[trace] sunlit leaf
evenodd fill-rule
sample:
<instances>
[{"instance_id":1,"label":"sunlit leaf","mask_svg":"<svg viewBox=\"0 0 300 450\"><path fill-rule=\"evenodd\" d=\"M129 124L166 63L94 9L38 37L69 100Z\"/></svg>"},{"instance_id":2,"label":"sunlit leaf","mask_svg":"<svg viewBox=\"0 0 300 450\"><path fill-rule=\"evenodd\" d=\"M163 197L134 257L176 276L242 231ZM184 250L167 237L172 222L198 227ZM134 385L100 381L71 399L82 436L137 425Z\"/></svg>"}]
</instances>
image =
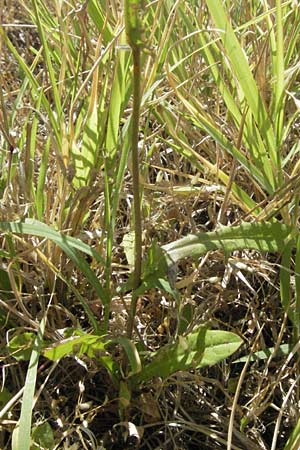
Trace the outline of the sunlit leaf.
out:
<instances>
[{"instance_id":1,"label":"sunlit leaf","mask_svg":"<svg viewBox=\"0 0 300 450\"><path fill-rule=\"evenodd\" d=\"M292 228L288 226L278 223L264 223L243 223L237 226L223 226L212 232L192 234L166 245L162 247L170 261L176 262L181 259L187 257L196 258L210 251L217 250L221 250L226 254L235 250L252 249L262 252L275 252L282 251L285 246L292 232Z\"/></svg>"},{"instance_id":2,"label":"sunlit leaf","mask_svg":"<svg viewBox=\"0 0 300 450\"><path fill-rule=\"evenodd\" d=\"M156 377L166 378L178 371L184 371L203 367L213 365L228 357L238 349L242 343L242 339L233 333L219 330L208 330L204 325L186 336L180 336L175 344L168 344L164 346L152 355L152 359L149 363L145 363L140 373L132 377L132 383L148 382L151 378Z\"/></svg>"}]
</instances>

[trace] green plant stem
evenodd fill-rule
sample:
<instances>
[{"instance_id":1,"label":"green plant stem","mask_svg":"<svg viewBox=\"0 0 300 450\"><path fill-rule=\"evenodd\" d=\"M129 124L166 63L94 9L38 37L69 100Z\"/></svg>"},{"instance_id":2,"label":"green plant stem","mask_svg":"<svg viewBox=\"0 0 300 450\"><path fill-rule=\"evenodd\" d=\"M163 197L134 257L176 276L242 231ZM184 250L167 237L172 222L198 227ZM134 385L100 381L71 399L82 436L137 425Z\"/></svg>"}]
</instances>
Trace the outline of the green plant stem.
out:
<instances>
[{"instance_id":1,"label":"green plant stem","mask_svg":"<svg viewBox=\"0 0 300 450\"><path fill-rule=\"evenodd\" d=\"M139 132L140 104L140 89L141 67L140 46L137 45L132 46L133 66L133 101L132 124L131 130L132 148L132 176L134 204L134 219L135 241L135 261L133 277L133 291L137 289L140 284L141 280L142 252L142 223L140 199L139 168L139 154L138 150ZM128 337L130 338L132 334L135 313L136 311L137 297L133 294L131 305L131 309L128 324Z\"/></svg>"},{"instance_id":2,"label":"green plant stem","mask_svg":"<svg viewBox=\"0 0 300 450\"><path fill-rule=\"evenodd\" d=\"M135 245L135 257L134 280L134 290L139 286L141 277L142 244L142 225L140 201L139 167L139 156L138 152L139 130L140 102L140 76L141 72L140 53L140 48L138 47L133 50L133 60L134 64L133 71L134 71L133 78L133 101L132 144L132 168L133 184L134 206Z\"/></svg>"}]
</instances>

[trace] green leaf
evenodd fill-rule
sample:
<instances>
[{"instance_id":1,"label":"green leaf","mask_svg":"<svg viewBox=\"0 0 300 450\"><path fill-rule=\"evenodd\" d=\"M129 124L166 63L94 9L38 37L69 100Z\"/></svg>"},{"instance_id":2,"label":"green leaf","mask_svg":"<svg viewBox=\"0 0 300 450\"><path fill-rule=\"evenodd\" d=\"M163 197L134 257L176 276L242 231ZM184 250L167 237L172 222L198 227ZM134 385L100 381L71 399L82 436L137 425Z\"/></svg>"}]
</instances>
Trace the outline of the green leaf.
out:
<instances>
[{"instance_id":1,"label":"green leaf","mask_svg":"<svg viewBox=\"0 0 300 450\"><path fill-rule=\"evenodd\" d=\"M169 254L154 241L148 251L147 258L143 264L142 283L138 291L142 289L144 285L147 289L154 288L159 288L173 296L176 299L178 299L178 293L175 288L175 284L177 273L177 266L169 256ZM141 295L142 292L138 292L137 295Z\"/></svg>"},{"instance_id":2,"label":"green leaf","mask_svg":"<svg viewBox=\"0 0 300 450\"><path fill-rule=\"evenodd\" d=\"M12 43L8 38L2 27L0 27L0 35L16 59L21 69L24 73L28 80L34 93L39 94L41 87L38 82L33 72L33 68L29 68L24 60L15 48ZM42 103L46 110L50 120L51 124L51 130L56 138L57 144L61 146L61 139L58 122L57 123L57 118L50 103L47 98L45 92L42 97Z\"/></svg>"},{"instance_id":3,"label":"green leaf","mask_svg":"<svg viewBox=\"0 0 300 450\"><path fill-rule=\"evenodd\" d=\"M174 288L177 272L177 267L170 259L167 253L154 241L149 248L147 256L144 261L142 267L142 281L139 287L133 292L136 297L143 295L143 293L151 289L159 289L171 295L174 299L179 300L179 292ZM122 292L126 292L132 290L133 284L132 273L128 281L118 289Z\"/></svg>"},{"instance_id":4,"label":"green leaf","mask_svg":"<svg viewBox=\"0 0 300 450\"><path fill-rule=\"evenodd\" d=\"M292 258L292 246L290 243L284 247L286 248L282 248L282 254L280 272L280 295L281 303L285 312L287 313L291 321L298 327L295 321L295 311L291 309L291 288L290 290L291 282L291 274L290 269Z\"/></svg>"},{"instance_id":5,"label":"green leaf","mask_svg":"<svg viewBox=\"0 0 300 450\"><path fill-rule=\"evenodd\" d=\"M165 245L161 249L154 243L148 252L148 258L144 266L142 283L136 292L136 295L140 295L148 289L156 287L161 288L172 295L177 298L178 294L173 288L176 264L181 259L187 257L197 258L209 251L221 250L226 254L236 250L253 249L262 252L275 252L282 251L290 240L289 245L293 245L292 234L293 228L286 225L278 223L248 223L248 222L234 227L230 226L223 226L212 232L193 234Z\"/></svg>"},{"instance_id":6,"label":"green leaf","mask_svg":"<svg viewBox=\"0 0 300 450\"><path fill-rule=\"evenodd\" d=\"M61 102L61 98L59 94L57 78L56 80L56 74L52 62L53 53L50 51L50 47L47 40L45 32L45 28L42 23L36 0L32 0L39 36L41 40L44 52L44 57L45 65L48 69L47 73L49 77L51 86L51 90L53 99L58 117L58 123L60 123L63 116L63 112Z\"/></svg>"},{"instance_id":7,"label":"green leaf","mask_svg":"<svg viewBox=\"0 0 300 450\"><path fill-rule=\"evenodd\" d=\"M219 330L208 330L204 325L186 336L179 336L178 340L173 344L167 344L152 355L152 359L150 363L146 363L140 373L131 378L132 383L139 383L148 381L154 377L166 378L178 371L184 371L214 365L232 354L239 348L242 342L241 338L233 333Z\"/></svg>"},{"instance_id":8,"label":"green leaf","mask_svg":"<svg viewBox=\"0 0 300 450\"><path fill-rule=\"evenodd\" d=\"M102 337L96 335L84 334L86 335L72 337L58 342L43 351L44 356L54 361L60 360L62 358L67 355L79 355L85 354L90 357L95 357L95 352L97 353L100 351L105 352L105 346L108 341L104 341Z\"/></svg>"},{"instance_id":9,"label":"green leaf","mask_svg":"<svg viewBox=\"0 0 300 450\"><path fill-rule=\"evenodd\" d=\"M293 315L294 321L294 334L295 334L294 338L294 342L298 341L300 334L300 238L298 235L296 243L295 268L294 267L295 274L295 310Z\"/></svg>"},{"instance_id":10,"label":"green leaf","mask_svg":"<svg viewBox=\"0 0 300 450\"><path fill-rule=\"evenodd\" d=\"M35 198L35 204L37 216L40 221L43 216L45 206L46 194L45 196L46 188L46 178L47 174L48 160L51 141L49 136L44 146L44 147L41 159L39 172L36 191Z\"/></svg>"},{"instance_id":11,"label":"green leaf","mask_svg":"<svg viewBox=\"0 0 300 450\"><path fill-rule=\"evenodd\" d=\"M34 396L37 374L38 363L41 349L43 342L43 335L44 333L46 321L44 317L40 323L40 327L33 343L31 355L25 381L25 385L22 400L22 405L20 418L13 432L12 441L12 450L28 450L30 446L30 438L32 418L32 413L34 401Z\"/></svg>"},{"instance_id":12,"label":"green leaf","mask_svg":"<svg viewBox=\"0 0 300 450\"><path fill-rule=\"evenodd\" d=\"M262 350L255 352L251 355L250 360L251 361L261 360L269 358L270 355L274 353L275 347L269 347L271 348L266 348ZM284 344L280 345L276 353L276 356L288 355L289 353L289 345L287 344ZM246 355L234 361L233 362L233 363L237 363L246 362L248 359L248 355Z\"/></svg>"},{"instance_id":13,"label":"green leaf","mask_svg":"<svg viewBox=\"0 0 300 450\"><path fill-rule=\"evenodd\" d=\"M240 85L242 93L245 98L256 123L262 132L267 143L270 157L274 165L277 161L276 142L272 125L257 85L253 76L246 56L239 42L228 18L221 0L206 0L207 5L216 25L230 64L235 75ZM269 183L274 186L273 174L270 166L266 174L269 178Z\"/></svg>"},{"instance_id":14,"label":"green leaf","mask_svg":"<svg viewBox=\"0 0 300 450\"><path fill-rule=\"evenodd\" d=\"M106 349L106 346L113 342L107 340L103 337L97 335L85 334L84 335L72 337L68 339L65 339L43 350L43 355L49 359L56 361L68 355L80 356L84 354L90 358L95 358L110 372L115 382L117 379L119 370L118 366Z\"/></svg>"},{"instance_id":15,"label":"green leaf","mask_svg":"<svg viewBox=\"0 0 300 450\"><path fill-rule=\"evenodd\" d=\"M4 291L8 292L11 291L11 287L9 277L7 271L0 268L0 289L2 292L1 292L3 295L3 290Z\"/></svg>"},{"instance_id":16,"label":"green leaf","mask_svg":"<svg viewBox=\"0 0 300 450\"><path fill-rule=\"evenodd\" d=\"M294 429L291 434L284 448L284 450L298 450L300 447L300 418L299 418Z\"/></svg>"},{"instance_id":17,"label":"green leaf","mask_svg":"<svg viewBox=\"0 0 300 450\"><path fill-rule=\"evenodd\" d=\"M13 395L6 387L2 387L2 389L0 392L0 407L1 419L6 418L7 418L7 412L5 413L2 411L6 406L13 396Z\"/></svg>"},{"instance_id":18,"label":"green leaf","mask_svg":"<svg viewBox=\"0 0 300 450\"><path fill-rule=\"evenodd\" d=\"M37 426L32 429L32 439L34 443L31 445L31 449L29 450L51 450L54 448L55 444L54 434L52 429L49 423L47 422L44 423Z\"/></svg>"},{"instance_id":19,"label":"green leaf","mask_svg":"<svg viewBox=\"0 0 300 450\"><path fill-rule=\"evenodd\" d=\"M11 355L12 356L17 360L24 360L28 361L30 358L34 341L35 339L35 334L30 332L26 332L15 336L11 339L7 345L7 347Z\"/></svg>"},{"instance_id":20,"label":"green leaf","mask_svg":"<svg viewBox=\"0 0 300 450\"><path fill-rule=\"evenodd\" d=\"M130 77L127 76L130 74L130 60L127 53L123 51L119 51L116 55L115 60L115 64L113 80L111 80L112 85L111 88L111 92L106 129L105 149L109 167L110 168L115 165L117 151L120 144L119 140L120 128L120 124L125 107L128 101L132 89ZM120 37L121 45L125 39L122 34Z\"/></svg>"},{"instance_id":21,"label":"green leaf","mask_svg":"<svg viewBox=\"0 0 300 450\"><path fill-rule=\"evenodd\" d=\"M73 185L77 188L88 185L91 171L96 165L98 145L98 116L96 98L96 88L90 98L90 102L88 114L86 122L84 126L82 142L79 146L75 145L72 150L75 168L75 176L73 180Z\"/></svg>"},{"instance_id":22,"label":"green leaf","mask_svg":"<svg viewBox=\"0 0 300 450\"><path fill-rule=\"evenodd\" d=\"M299 234L298 230L294 230L292 227L278 223L243 223L238 226L223 226L212 232L189 235L179 240L163 246L162 248L166 253L165 262L171 267L181 259L187 257L197 258L209 251L218 250L222 250L225 255L236 250L253 249L262 252L278 252L282 253L282 268L280 272L281 300L284 310L288 313L291 320L296 323L295 310L290 309L290 278L289 267L292 248L295 246L295 239ZM163 266L159 260L158 265L158 270ZM155 277L155 270L152 275ZM296 315L300 312L296 310Z\"/></svg>"},{"instance_id":23,"label":"green leaf","mask_svg":"<svg viewBox=\"0 0 300 450\"><path fill-rule=\"evenodd\" d=\"M235 227L229 226L223 226L213 232L193 234L163 246L162 249L166 252L167 256L166 260L169 265L171 260L174 263L183 258L188 257L196 258L210 251L217 250L223 250L225 254L236 250L253 249L262 252L275 252L282 251L286 244L292 231L291 227L278 223L243 223Z\"/></svg>"},{"instance_id":24,"label":"green leaf","mask_svg":"<svg viewBox=\"0 0 300 450\"><path fill-rule=\"evenodd\" d=\"M94 272L91 270L89 265L83 257L76 251L77 249L87 254L96 258L97 260L102 262L100 255L88 246L78 239L63 234L55 230L49 226L41 222L32 219L28 219L24 222L0 222L0 230L14 233L25 234L29 234L49 239L58 245L83 273L96 291L104 305L107 305L109 301L106 294Z\"/></svg>"},{"instance_id":25,"label":"green leaf","mask_svg":"<svg viewBox=\"0 0 300 450\"><path fill-rule=\"evenodd\" d=\"M193 314L194 309L191 303L188 303L184 305L180 311L179 321L178 330L178 334L180 335L184 333L190 324L192 320Z\"/></svg>"},{"instance_id":26,"label":"green leaf","mask_svg":"<svg viewBox=\"0 0 300 450\"><path fill-rule=\"evenodd\" d=\"M99 33L103 33L105 45L106 44L114 37L113 32L109 23L107 20L107 14L106 9L102 7L102 6L98 0L89 0L87 4L89 15L93 21L99 32Z\"/></svg>"},{"instance_id":27,"label":"green leaf","mask_svg":"<svg viewBox=\"0 0 300 450\"><path fill-rule=\"evenodd\" d=\"M140 357L136 347L134 343L126 337L121 336L111 341L122 345L126 353L129 363L131 369L129 374L127 375L130 376L139 373L142 369Z\"/></svg>"}]
</instances>

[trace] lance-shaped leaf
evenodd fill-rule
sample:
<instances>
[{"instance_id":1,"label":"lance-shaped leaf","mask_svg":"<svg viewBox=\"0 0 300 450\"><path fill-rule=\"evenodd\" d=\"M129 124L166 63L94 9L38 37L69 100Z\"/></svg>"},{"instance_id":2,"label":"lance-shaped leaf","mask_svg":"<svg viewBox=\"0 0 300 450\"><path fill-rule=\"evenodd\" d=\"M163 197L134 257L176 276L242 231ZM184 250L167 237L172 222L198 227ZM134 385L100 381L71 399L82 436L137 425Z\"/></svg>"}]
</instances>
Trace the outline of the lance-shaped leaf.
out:
<instances>
[{"instance_id":1,"label":"lance-shaped leaf","mask_svg":"<svg viewBox=\"0 0 300 450\"><path fill-rule=\"evenodd\" d=\"M132 383L146 382L155 377L165 378L179 371L185 371L213 365L219 362L234 353L240 346L242 342L241 338L233 333L225 331L215 330L207 330L206 326L202 326L186 336L179 336L177 342L166 345L153 354L150 362L145 364L141 372L131 377Z\"/></svg>"},{"instance_id":2,"label":"lance-shaped leaf","mask_svg":"<svg viewBox=\"0 0 300 450\"><path fill-rule=\"evenodd\" d=\"M186 257L191 257L196 258L210 251L217 250L223 250L225 254L236 250L251 249L263 252L273 252L282 251L291 237L292 228L283 224L277 223L262 223L243 223L237 226L223 226L212 232L192 234L163 246L162 248L166 253L168 264L175 263L179 260Z\"/></svg>"}]
</instances>

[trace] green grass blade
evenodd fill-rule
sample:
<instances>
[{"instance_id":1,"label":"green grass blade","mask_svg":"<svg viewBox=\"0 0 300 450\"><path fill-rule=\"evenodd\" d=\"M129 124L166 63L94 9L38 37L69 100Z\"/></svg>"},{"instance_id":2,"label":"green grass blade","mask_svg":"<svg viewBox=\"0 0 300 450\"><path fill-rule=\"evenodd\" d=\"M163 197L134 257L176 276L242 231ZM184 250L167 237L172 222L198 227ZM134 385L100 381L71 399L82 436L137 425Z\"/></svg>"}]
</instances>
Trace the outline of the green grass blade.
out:
<instances>
[{"instance_id":1,"label":"green grass blade","mask_svg":"<svg viewBox=\"0 0 300 450\"><path fill-rule=\"evenodd\" d=\"M38 127L40 110L42 97L42 91L37 100L36 108L35 109L36 113L34 114L32 120L30 117L27 125L26 123L26 140L24 160L25 191L25 193L28 202L32 202L34 195L34 164L36 149L36 144Z\"/></svg>"},{"instance_id":2,"label":"green grass blade","mask_svg":"<svg viewBox=\"0 0 300 450\"><path fill-rule=\"evenodd\" d=\"M38 178L36 191L35 196L35 205L37 218L39 221L42 220L45 207L45 197L46 199L45 193L46 183L45 185L48 165L49 152L51 141L49 137L46 141L42 155Z\"/></svg>"},{"instance_id":3,"label":"green grass blade","mask_svg":"<svg viewBox=\"0 0 300 450\"><path fill-rule=\"evenodd\" d=\"M222 148L236 159L260 185L264 187L268 192L272 193L272 186L269 181L271 174L270 167L270 163L265 161L261 164L262 170L261 170L254 164L228 140L221 131L202 113L198 109L198 111L192 106L188 100L183 101L188 108L194 113L191 119L195 125L209 133L214 139Z\"/></svg>"},{"instance_id":4,"label":"green grass blade","mask_svg":"<svg viewBox=\"0 0 300 450\"><path fill-rule=\"evenodd\" d=\"M294 315L295 311L291 310L291 269L290 267L291 263L291 259L292 245L290 244L283 249L280 272L280 293L281 303L285 312L286 312L291 320L295 325L295 317Z\"/></svg>"},{"instance_id":5,"label":"green grass blade","mask_svg":"<svg viewBox=\"0 0 300 450\"><path fill-rule=\"evenodd\" d=\"M294 330L294 342L296 343L298 340L300 336L300 239L298 235L296 246L295 267L295 298L296 302L295 303L294 324L295 329Z\"/></svg>"},{"instance_id":6,"label":"green grass blade","mask_svg":"<svg viewBox=\"0 0 300 450\"><path fill-rule=\"evenodd\" d=\"M78 239L59 233L49 226L43 223L33 220L28 220L25 222L0 222L0 230L14 233L25 234L31 234L49 239L60 247L82 272L90 283L97 293L104 306L108 307L109 304L107 296L98 279L86 261L76 250L79 250L91 256L95 257L97 261L102 261L100 256L86 244L85 244Z\"/></svg>"},{"instance_id":7,"label":"green grass blade","mask_svg":"<svg viewBox=\"0 0 300 450\"><path fill-rule=\"evenodd\" d=\"M103 33L104 39L105 44L106 44L112 40L113 36L113 32L109 22L106 21L106 14L105 14L101 5L97 0L89 0L88 3L88 11L91 18L100 33Z\"/></svg>"},{"instance_id":8,"label":"green grass blade","mask_svg":"<svg viewBox=\"0 0 300 450\"><path fill-rule=\"evenodd\" d=\"M119 144L120 120L131 90L131 84L129 75L130 61L129 54L122 50L118 50L116 60L110 100L105 147L106 155L109 159L111 164L113 164Z\"/></svg>"},{"instance_id":9,"label":"green grass blade","mask_svg":"<svg viewBox=\"0 0 300 450\"><path fill-rule=\"evenodd\" d=\"M244 156L240 151L230 144L230 138L226 139L220 132L219 125L215 126L205 113L196 100L183 93L181 100L191 105L188 109L192 111L192 120L201 128L208 132L225 150L236 158L246 169L250 174L254 176L267 191L271 193L273 190L272 186L269 182L269 178L273 176L268 157L266 159L267 150L258 130L250 114L246 114L245 125L243 131L243 140L246 145L251 158ZM228 113L228 120L233 119L236 127L239 130L242 119L242 115L238 106L239 102L230 91L236 91L233 81L228 73L226 73L226 64L219 65L219 60L223 60L224 56L216 43L211 39L211 35L202 31L199 35L199 49L206 59L208 67L226 105ZM224 79L224 71L228 79ZM223 145L219 142L223 140ZM194 108L195 114L193 112Z\"/></svg>"},{"instance_id":10,"label":"green grass blade","mask_svg":"<svg viewBox=\"0 0 300 450\"><path fill-rule=\"evenodd\" d=\"M51 125L51 129L56 139L59 149L61 146L61 141L60 130L57 121L57 119L54 114L51 106L42 88L39 84L33 72L34 66L31 68L29 68L23 58L19 54L12 43L9 39L1 26L0 27L0 36L1 36L18 63L21 69L24 73L27 78L32 89L33 94L38 98L40 92L43 92L42 99L42 103L47 112Z\"/></svg>"},{"instance_id":11,"label":"green grass blade","mask_svg":"<svg viewBox=\"0 0 300 450\"><path fill-rule=\"evenodd\" d=\"M238 80L245 98L256 123L262 134L262 136L266 141L268 150L268 154L275 167L277 167L278 161L277 162L276 141L272 125L265 107L264 103L257 86L250 69L249 64L225 12L223 5L221 0L206 0L207 5L217 27L219 31L219 34L231 66ZM268 171L268 181L274 188L276 183L272 171Z\"/></svg>"},{"instance_id":12,"label":"green grass blade","mask_svg":"<svg viewBox=\"0 0 300 450\"><path fill-rule=\"evenodd\" d=\"M51 85L53 98L57 115L58 115L58 123L60 124L63 117L63 113L62 108L61 101L58 90L56 77L55 76L55 72L51 60L51 54L45 33L44 28L41 22L37 4L36 0L32 0L34 8L36 21L39 33L43 47L46 66L48 70L49 77Z\"/></svg>"},{"instance_id":13,"label":"green grass blade","mask_svg":"<svg viewBox=\"0 0 300 450\"><path fill-rule=\"evenodd\" d=\"M97 93L92 89L88 114L86 122L83 131L82 143L79 148L78 146L73 147L73 159L75 167L75 176L73 180L73 184L77 189L83 186L88 186L91 171L96 165L98 145L98 122L97 99Z\"/></svg>"},{"instance_id":14,"label":"green grass blade","mask_svg":"<svg viewBox=\"0 0 300 450\"><path fill-rule=\"evenodd\" d=\"M30 448L31 427L32 419L32 413L34 400L34 396L37 374L38 363L43 341L43 336L46 323L45 316L41 322L37 335L32 348L32 351L26 376L24 393L23 393L21 413L19 422L14 432L13 439L12 450L29 450Z\"/></svg>"},{"instance_id":15,"label":"green grass blade","mask_svg":"<svg viewBox=\"0 0 300 450\"><path fill-rule=\"evenodd\" d=\"M274 114L275 122L275 133L276 137L277 147L279 147L282 141L283 132L284 128L284 103L283 105L285 87L284 78L284 48L283 25L282 9L281 0L276 0L276 49L272 49L272 53L275 59L275 72L276 76L275 85L275 109ZM279 168L281 161L280 154L277 155L279 160L277 165Z\"/></svg>"},{"instance_id":16,"label":"green grass blade","mask_svg":"<svg viewBox=\"0 0 300 450\"><path fill-rule=\"evenodd\" d=\"M284 450L298 450L300 447L300 417L297 421L296 425L289 438L284 448Z\"/></svg>"},{"instance_id":17,"label":"green grass blade","mask_svg":"<svg viewBox=\"0 0 300 450\"><path fill-rule=\"evenodd\" d=\"M128 100L129 95L131 92L132 84L129 77L130 59L124 51L118 50L117 57L111 94L106 136L105 149L106 156L105 161L105 222L107 231L106 266L105 276L106 278L106 285L108 288L110 284L111 268L111 263L114 233L119 195L124 176L128 153L124 147L124 142L122 145L121 159L118 167L114 167L117 156L117 152L120 146L120 123L123 112ZM116 180L112 190L111 181L111 176ZM125 38L121 37L122 41Z\"/></svg>"}]
</instances>

